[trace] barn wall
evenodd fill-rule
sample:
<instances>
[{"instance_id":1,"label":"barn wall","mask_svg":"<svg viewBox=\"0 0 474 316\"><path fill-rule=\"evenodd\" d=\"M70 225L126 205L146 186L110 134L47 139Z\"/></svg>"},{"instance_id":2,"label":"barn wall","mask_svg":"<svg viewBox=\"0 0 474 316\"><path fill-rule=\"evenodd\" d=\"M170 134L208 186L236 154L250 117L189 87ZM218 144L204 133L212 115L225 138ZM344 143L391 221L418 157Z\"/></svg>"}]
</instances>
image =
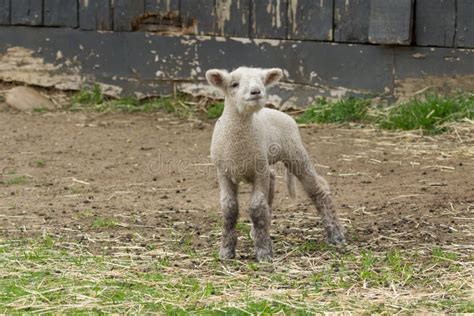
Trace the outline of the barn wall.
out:
<instances>
[{"instance_id":1,"label":"barn wall","mask_svg":"<svg viewBox=\"0 0 474 316\"><path fill-rule=\"evenodd\" d=\"M0 0L0 80L21 82L64 89L76 89L98 81L109 94L142 96L169 94L177 89L196 94L212 93L203 83L205 70L216 67L231 69L240 65L283 68L286 73L285 82L274 89L273 103L285 106L304 106L318 96L379 95L401 97L431 87L447 89L458 88L474 91L474 4L469 0L190 0Z\"/></svg>"}]
</instances>

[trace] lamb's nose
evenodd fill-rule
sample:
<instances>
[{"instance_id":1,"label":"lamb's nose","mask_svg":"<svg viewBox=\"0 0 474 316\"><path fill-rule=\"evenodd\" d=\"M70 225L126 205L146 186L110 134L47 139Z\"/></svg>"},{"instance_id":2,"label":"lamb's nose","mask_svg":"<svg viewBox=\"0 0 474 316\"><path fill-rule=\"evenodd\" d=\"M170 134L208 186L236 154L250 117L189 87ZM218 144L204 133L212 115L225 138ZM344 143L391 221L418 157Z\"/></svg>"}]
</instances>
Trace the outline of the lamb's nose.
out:
<instances>
[{"instance_id":1,"label":"lamb's nose","mask_svg":"<svg viewBox=\"0 0 474 316\"><path fill-rule=\"evenodd\" d=\"M253 88L251 91L251 95L260 95L261 93L260 89L256 88Z\"/></svg>"}]
</instances>

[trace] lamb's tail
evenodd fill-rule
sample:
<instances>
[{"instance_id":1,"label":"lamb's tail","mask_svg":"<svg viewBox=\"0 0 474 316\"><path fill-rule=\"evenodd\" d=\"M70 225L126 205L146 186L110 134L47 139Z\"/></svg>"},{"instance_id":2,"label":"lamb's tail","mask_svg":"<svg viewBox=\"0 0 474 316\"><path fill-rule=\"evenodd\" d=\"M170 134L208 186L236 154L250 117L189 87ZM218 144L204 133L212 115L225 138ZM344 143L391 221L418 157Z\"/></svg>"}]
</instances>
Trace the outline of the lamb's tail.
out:
<instances>
[{"instance_id":1,"label":"lamb's tail","mask_svg":"<svg viewBox=\"0 0 474 316\"><path fill-rule=\"evenodd\" d=\"M288 193L290 197L290 198L294 199L296 197L295 182L295 177L287 168L286 170L286 181Z\"/></svg>"}]
</instances>

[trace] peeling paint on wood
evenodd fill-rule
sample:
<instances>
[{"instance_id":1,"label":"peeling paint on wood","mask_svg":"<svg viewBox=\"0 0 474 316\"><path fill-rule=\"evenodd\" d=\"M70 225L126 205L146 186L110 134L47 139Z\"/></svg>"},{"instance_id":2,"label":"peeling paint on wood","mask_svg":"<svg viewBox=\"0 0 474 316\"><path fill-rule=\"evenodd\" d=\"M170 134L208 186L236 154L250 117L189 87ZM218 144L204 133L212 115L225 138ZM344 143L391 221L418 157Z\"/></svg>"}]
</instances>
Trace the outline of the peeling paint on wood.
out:
<instances>
[{"instance_id":1,"label":"peeling paint on wood","mask_svg":"<svg viewBox=\"0 0 474 316\"><path fill-rule=\"evenodd\" d=\"M250 4L250 0L220 0L216 2L216 30L218 35L226 36L249 37Z\"/></svg>"},{"instance_id":2,"label":"peeling paint on wood","mask_svg":"<svg viewBox=\"0 0 474 316\"><path fill-rule=\"evenodd\" d=\"M10 24L10 0L0 0L0 25L6 25Z\"/></svg>"},{"instance_id":3,"label":"peeling paint on wood","mask_svg":"<svg viewBox=\"0 0 474 316\"><path fill-rule=\"evenodd\" d=\"M162 14L170 12L173 12L177 14L179 13L180 4L180 0L146 0L145 5L145 10L149 12L158 12Z\"/></svg>"},{"instance_id":4,"label":"peeling paint on wood","mask_svg":"<svg viewBox=\"0 0 474 316\"><path fill-rule=\"evenodd\" d=\"M288 39L306 39L326 41L333 41L333 14L334 0L305 1L301 0L288 0Z\"/></svg>"},{"instance_id":5,"label":"peeling paint on wood","mask_svg":"<svg viewBox=\"0 0 474 316\"><path fill-rule=\"evenodd\" d=\"M8 49L5 53L0 54L0 80L9 82L13 81L18 82L23 82L32 85L36 85L46 87L54 87L60 89L79 89L84 79L79 74L81 69L74 66L72 61L61 64L56 64L45 62L43 58L34 56L34 50L20 47L13 47Z\"/></svg>"},{"instance_id":6,"label":"peeling paint on wood","mask_svg":"<svg viewBox=\"0 0 474 316\"><path fill-rule=\"evenodd\" d=\"M11 24L16 25L30 25L32 26L41 25L43 21L43 0L12 0L11 3Z\"/></svg>"},{"instance_id":7,"label":"peeling paint on wood","mask_svg":"<svg viewBox=\"0 0 474 316\"><path fill-rule=\"evenodd\" d=\"M334 40L337 42L351 42L364 43L368 42L369 21L370 11L370 0L335 0L334 8L335 6L334 17Z\"/></svg>"},{"instance_id":8,"label":"peeling paint on wood","mask_svg":"<svg viewBox=\"0 0 474 316\"><path fill-rule=\"evenodd\" d=\"M455 43L455 47L465 47L474 48L474 0L457 0L457 25Z\"/></svg>"},{"instance_id":9,"label":"peeling paint on wood","mask_svg":"<svg viewBox=\"0 0 474 316\"><path fill-rule=\"evenodd\" d=\"M181 16L183 20L188 20L194 29L191 34L206 35L214 35L216 30L216 18L215 5L214 0L181 0Z\"/></svg>"},{"instance_id":10,"label":"peeling paint on wood","mask_svg":"<svg viewBox=\"0 0 474 316\"><path fill-rule=\"evenodd\" d=\"M251 18L252 22L251 29L251 38L275 38L282 39L286 38L287 32L287 22L288 20L287 15L288 11L287 7L288 3L287 0L252 0L252 6Z\"/></svg>"},{"instance_id":11,"label":"peeling paint on wood","mask_svg":"<svg viewBox=\"0 0 474 316\"><path fill-rule=\"evenodd\" d=\"M456 16L456 0L416 0L416 14L415 33L417 45L424 46L438 46L453 47L454 43Z\"/></svg>"},{"instance_id":12,"label":"peeling paint on wood","mask_svg":"<svg viewBox=\"0 0 474 316\"><path fill-rule=\"evenodd\" d=\"M80 20L79 24L81 29L86 30L98 30L107 31L112 29L112 20L113 22L112 11L110 5L110 0L79 0L79 20Z\"/></svg>"},{"instance_id":13,"label":"peeling paint on wood","mask_svg":"<svg viewBox=\"0 0 474 316\"><path fill-rule=\"evenodd\" d=\"M370 7L369 38L369 43L382 44L390 44L407 45L411 44L412 36L413 3L413 1L415 0L371 0Z\"/></svg>"},{"instance_id":14,"label":"peeling paint on wood","mask_svg":"<svg viewBox=\"0 0 474 316\"><path fill-rule=\"evenodd\" d=\"M135 95L140 97L168 94L174 91L207 91L198 85L205 81L204 74L207 69L216 68L233 69L242 65L264 67L281 67L285 73L285 81L270 91L270 102L281 107L304 106L319 96L337 98L342 96L376 94L401 96L410 92L410 82L418 87L423 83L434 84L434 78L442 78L437 81L457 82L459 86L474 92L474 84L471 78L474 72L474 50L411 48L352 44L348 45L308 41L290 41L284 40L212 37L208 36L164 36L141 32L83 32L79 30L60 28L39 28L7 27L0 29L0 36L4 41L0 42L0 80L24 82L29 84L66 89L78 89L85 84L100 83L110 95Z\"/></svg>"},{"instance_id":15,"label":"peeling paint on wood","mask_svg":"<svg viewBox=\"0 0 474 316\"><path fill-rule=\"evenodd\" d=\"M78 26L78 0L44 0L44 25L49 26L59 26L72 27L74 28Z\"/></svg>"},{"instance_id":16,"label":"peeling paint on wood","mask_svg":"<svg viewBox=\"0 0 474 316\"><path fill-rule=\"evenodd\" d=\"M173 35L177 36L182 35L191 34L195 31L193 25L188 25L188 21L184 21L173 11L168 12L160 14L161 13L153 13L147 12L143 15L135 19L132 25L132 29L135 31L140 31L151 32L163 35Z\"/></svg>"}]
</instances>

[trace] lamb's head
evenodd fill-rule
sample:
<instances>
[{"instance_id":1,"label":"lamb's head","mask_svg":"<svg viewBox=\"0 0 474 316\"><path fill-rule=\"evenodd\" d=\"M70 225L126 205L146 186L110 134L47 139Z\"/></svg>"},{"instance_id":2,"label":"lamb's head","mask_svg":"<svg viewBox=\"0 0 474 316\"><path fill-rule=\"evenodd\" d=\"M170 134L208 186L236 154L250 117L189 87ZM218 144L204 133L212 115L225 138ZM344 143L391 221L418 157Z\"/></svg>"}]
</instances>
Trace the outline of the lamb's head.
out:
<instances>
[{"instance_id":1,"label":"lamb's head","mask_svg":"<svg viewBox=\"0 0 474 316\"><path fill-rule=\"evenodd\" d=\"M239 113L250 113L258 111L265 105L267 94L266 89L280 80L283 75L282 69L276 68L266 69L241 67L229 73L224 70L213 69L206 72L206 77L209 83L223 91L229 106L235 106Z\"/></svg>"}]
</instances>

